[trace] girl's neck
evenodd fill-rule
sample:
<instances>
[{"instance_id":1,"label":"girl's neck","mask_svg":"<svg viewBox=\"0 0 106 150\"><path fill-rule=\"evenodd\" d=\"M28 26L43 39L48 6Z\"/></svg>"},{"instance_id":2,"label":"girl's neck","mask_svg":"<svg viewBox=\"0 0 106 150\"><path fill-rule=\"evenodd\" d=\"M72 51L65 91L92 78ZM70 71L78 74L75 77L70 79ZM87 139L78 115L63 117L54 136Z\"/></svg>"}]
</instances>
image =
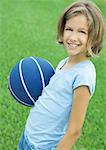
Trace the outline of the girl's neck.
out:
<instances>
[{"instance_id":1,"label":"girl's neck","mask_svg":"<svg viewBox=\"0 0 106 150\"><path fill-rule=\"evenodd\" d=\"M68 61L66 62L69 64L75 64L79 63L83 61L89 60L89 58L87 57L69 57Z\"/></svg>"}]
</instances>

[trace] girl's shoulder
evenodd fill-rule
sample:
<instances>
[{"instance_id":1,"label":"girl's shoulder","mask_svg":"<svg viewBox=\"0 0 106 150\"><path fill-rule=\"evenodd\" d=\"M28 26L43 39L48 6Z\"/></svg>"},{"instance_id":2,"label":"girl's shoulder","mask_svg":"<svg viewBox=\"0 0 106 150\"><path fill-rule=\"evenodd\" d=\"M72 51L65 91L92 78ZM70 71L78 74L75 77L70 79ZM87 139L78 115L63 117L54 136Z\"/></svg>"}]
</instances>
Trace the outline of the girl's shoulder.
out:
<instances>
[{"instance_id":1,"label":"girl's shoulder","mask_svg":"<svg viewBox=\"0 0 106 150\"><path fill-rule=\"evenodd\" d=\"M87 80L87 78L91 80L93 79L94 81L96 78L96 70L95 66L91 60L89 60L84 62L83 62L77 65L74 70L74 74L77 76L83 77L82 78L82 79L86 78Z\"/></svg>"},{"instance_id":2,"label":"girl's shoulder","mask_svg":"<svg viewBox=\"0 0 106 150\"><path fill-rule=\"evenodd\" d=\"M83 73L86 72L88 74L92 74L90 75L95 74L96 74L96 69L94 63L90 60L88 61L86 61L85 64L83 64L81 72Z\"/></svg>"}]
</instances>

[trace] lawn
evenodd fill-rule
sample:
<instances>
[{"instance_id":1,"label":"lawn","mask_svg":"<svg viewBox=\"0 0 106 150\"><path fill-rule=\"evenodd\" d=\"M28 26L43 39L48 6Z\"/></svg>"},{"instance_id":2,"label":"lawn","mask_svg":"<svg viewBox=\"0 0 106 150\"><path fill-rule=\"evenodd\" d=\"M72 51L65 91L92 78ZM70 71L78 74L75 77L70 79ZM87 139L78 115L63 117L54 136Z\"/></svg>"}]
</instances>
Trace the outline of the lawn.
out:
<instances>
[{"instance_id":1,"label":"lawn","mask_svg":"<svg viewBox=\"0 0 106 150\"><path fill-rule=\"evenodd\" d=\"M30 108L23 106L15 101L11 96L8 90L7 86L8 84L7 79L10 71L16 62L25 57L36 56L44 58L51 62L53 64L54 68L62 58L66 57L66 52L65 54L64 48L56 43L56 36L57 24L58 18L64 8L70 4L71 0L13 0L7 1L9 0L0 1L0 150L16 150L17 146L18 140L24 128L25 123L30 110ZM97 84L95 93L90 102L87 113L82 132L80 139L76 144L73 149L76 150L106 150L106 100L105 96L106 86L106 66L106 51L105 53L106 47L106 40L105 40L103 49L99 58L92 59L96 67L97 73ZM106 17L106 0L94 0L99 6L103 12L105 19Z\"/></svg>"}]
</instances>

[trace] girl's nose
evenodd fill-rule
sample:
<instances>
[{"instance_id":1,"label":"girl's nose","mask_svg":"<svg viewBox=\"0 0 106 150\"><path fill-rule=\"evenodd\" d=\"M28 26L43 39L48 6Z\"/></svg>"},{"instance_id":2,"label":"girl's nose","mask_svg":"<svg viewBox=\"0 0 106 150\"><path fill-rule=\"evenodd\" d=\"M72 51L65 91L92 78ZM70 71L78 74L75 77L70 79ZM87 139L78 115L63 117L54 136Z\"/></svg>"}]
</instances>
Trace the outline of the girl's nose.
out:
<instances>
[{"instance_id":1,"label":"girl's nose","mask_svg":"<svg viewBox=\"0 0 106 150\"><path fill-rule=\"evenodd\" d=\"M70 35L69 39L70 37L70 41L77 41L78 37L76 32L73 31Z\"/></svg>"}]
</instances>

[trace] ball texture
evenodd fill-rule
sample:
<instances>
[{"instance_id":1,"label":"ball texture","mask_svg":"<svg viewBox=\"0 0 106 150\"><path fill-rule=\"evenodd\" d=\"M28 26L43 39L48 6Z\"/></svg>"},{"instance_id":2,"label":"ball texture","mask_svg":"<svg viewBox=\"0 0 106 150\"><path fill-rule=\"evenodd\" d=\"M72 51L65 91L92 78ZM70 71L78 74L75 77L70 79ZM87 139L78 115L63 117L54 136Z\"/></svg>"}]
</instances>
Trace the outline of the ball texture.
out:
<instances>
[{"instance_id":1,"label":"ball texture","mask_svg":"<svg viewBox=\"0 0 106 150\"><path fill-rule=\"evenodd\" d=\"M36 101L41 94L44 87L48 85L49 82L51 77L54 75L55 71L52 65L46 60L42 58L36 57L28 57L23 59L19 62L15 64L10 73L8 80L8 86L11 93L14 98L19 102L24 105L29 106L33 106Z\"/></svg>"}]
</instances>

